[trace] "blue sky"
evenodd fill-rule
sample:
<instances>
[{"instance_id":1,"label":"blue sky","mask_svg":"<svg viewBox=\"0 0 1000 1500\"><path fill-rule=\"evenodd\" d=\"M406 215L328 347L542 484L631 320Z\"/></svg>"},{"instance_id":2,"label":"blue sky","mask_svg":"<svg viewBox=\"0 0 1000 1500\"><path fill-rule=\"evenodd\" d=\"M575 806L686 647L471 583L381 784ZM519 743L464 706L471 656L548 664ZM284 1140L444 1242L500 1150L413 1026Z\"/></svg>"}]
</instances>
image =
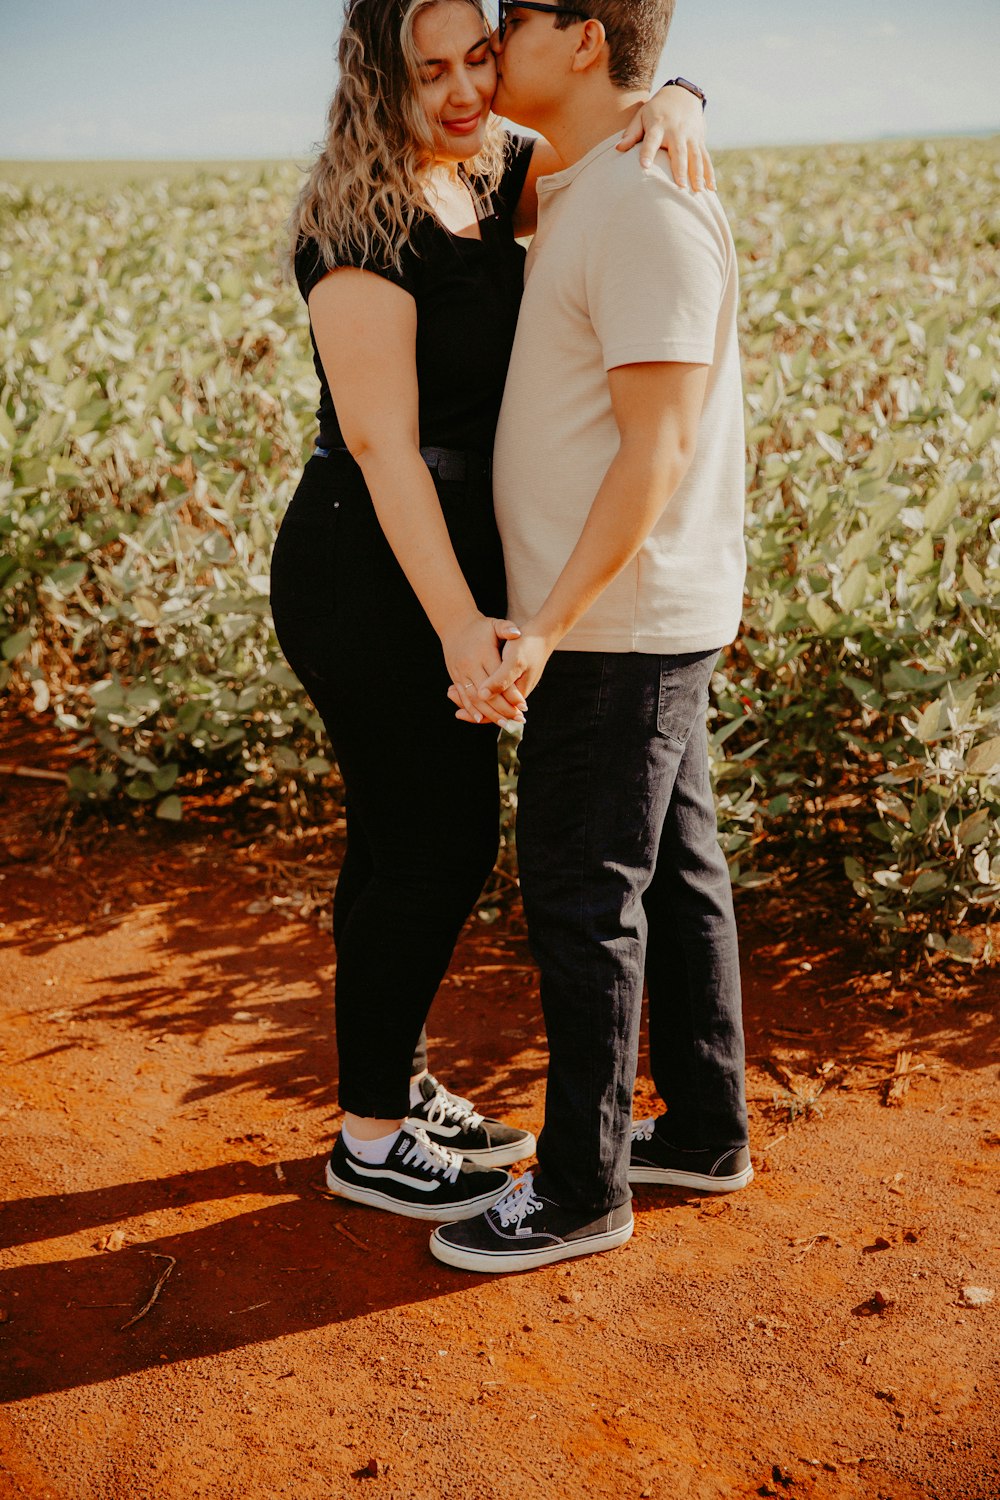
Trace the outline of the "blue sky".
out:
<instances>
[{"instance_id":1,"label":"blue sky","mask_svg":"<svg viewBox=\"0 0 1000 1500\"><path fill-rule=\"evenodd\" d=\"M0 117L0 158L281 157L308 159L321 132L334 79L333 60L342 0L69 0L0 0L4 61ZM715 146L863 139L885 135L1000 129L1000 4L991 0L840 0L818 7L801 0L680 0L659 77L677 71L698 81L710 95L710 141Z\"/></svg>"}]
</instances>

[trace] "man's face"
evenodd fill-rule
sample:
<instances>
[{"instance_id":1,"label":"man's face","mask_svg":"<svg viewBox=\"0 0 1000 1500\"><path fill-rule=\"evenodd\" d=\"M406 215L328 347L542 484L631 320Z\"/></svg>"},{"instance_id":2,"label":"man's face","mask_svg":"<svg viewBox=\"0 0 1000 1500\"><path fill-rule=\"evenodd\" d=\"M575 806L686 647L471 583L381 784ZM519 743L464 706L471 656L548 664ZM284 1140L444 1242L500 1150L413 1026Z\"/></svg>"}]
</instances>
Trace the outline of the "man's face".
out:
<instances>
[{"instance_id":1,"label":"man's face","mask_svg":"<svg viewBox=\"0 0 1000 1500\"><path fill-rule=\"evenodd\" d=\"M563 98L565 83L579 38L578 28L574 24L563 30L556 29L554 14L529 10L515 4L506 7L506 27L503 43L495 32L492 43L497 56L498 82L494 103L495 112L521 124L530 126L547 117Z\"/></svg>"}]
</instances>

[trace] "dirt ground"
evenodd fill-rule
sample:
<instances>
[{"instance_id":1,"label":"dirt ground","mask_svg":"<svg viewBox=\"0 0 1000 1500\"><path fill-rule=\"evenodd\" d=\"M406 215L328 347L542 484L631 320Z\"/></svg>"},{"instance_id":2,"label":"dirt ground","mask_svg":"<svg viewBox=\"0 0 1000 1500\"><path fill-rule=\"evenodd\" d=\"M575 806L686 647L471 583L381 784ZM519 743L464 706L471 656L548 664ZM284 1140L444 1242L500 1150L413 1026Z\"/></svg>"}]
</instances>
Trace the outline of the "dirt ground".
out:
<instances>
[{"instance_id":1,"label":"dirt ground","mask_svg":"<svg viewBox=\"0 0 1000 1500\"><path fill-rule=\"evenodd\" d=\"M0 1244L0 1496L47 1500L364 1500L520 1500L524 1495L707 1500L763 1495L839 1500L995 1500L1000 1494L1000 1234L1000 1074L997 970L972 973L938 965L899 985L877 970L864 939L848 934L842 884L803 879L741 897L755 1183L729 1198L637 1189L635 1238L617 1252L495 1281L444 1268L428 1255L428 1227L322 1196L322 1162L336 1124L330 939L274 869L288 851L221 812L180 824L63 825L59 784L0 773L0 1004L3 1014ZM517 912L491 925L470 921L432 1016L433 1068L492 1114L538 1128L546 1062L535 977ZM0 761L59 767L60 750L8 725ZM641 1073L636 1112L655 1107Z\"/></svg>"}]
</instances>

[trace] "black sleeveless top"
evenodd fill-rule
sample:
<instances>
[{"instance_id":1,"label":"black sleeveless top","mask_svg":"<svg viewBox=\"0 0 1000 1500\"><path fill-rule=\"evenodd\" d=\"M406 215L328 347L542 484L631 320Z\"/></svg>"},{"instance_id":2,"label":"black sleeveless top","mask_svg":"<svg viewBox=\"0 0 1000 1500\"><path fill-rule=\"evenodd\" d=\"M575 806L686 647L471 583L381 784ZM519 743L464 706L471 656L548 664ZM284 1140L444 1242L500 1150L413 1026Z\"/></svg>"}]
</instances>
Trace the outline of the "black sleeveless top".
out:
<instances>
[{"instance_id":1,"label":"black sleeveless top","mask_svg":"<svg viewBox=\"0 0 1000 1500\"><path fill-rule=\"evenodd\" d=\"M523 286L524 252L514 239L513 214L528 171L533 140L508 136L508 160L501 182L492 195L493 215L480 220L481 241L453 234L429 213L419 219L402 254L402 269L363 257L345 262L381 275L414 296L417 310L416 359L419 397L420 445L458 448L491 455ZM315 369L320 379L319 445L332 448L344 446L337 415L311 329ZM304 299L328 271L314 240L302 240L294 257L297 283ZM484 184L472 178L473 190L485 195Z\"/></svg>"}]
</instances>

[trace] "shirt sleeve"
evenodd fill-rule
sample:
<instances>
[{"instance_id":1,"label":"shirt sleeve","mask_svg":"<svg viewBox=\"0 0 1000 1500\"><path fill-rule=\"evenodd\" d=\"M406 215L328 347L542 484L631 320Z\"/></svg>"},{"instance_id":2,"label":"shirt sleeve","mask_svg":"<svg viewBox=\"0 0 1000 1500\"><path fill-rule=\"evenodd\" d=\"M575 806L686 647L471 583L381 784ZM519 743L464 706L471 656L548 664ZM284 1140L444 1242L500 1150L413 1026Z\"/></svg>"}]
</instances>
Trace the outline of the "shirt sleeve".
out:
<instances>
[{"instance_id":1,"label":"shirt sleeve","mask_svg":"<svg viewBox=\"0 0 1000 1500\"><path fill-rule=\"evenodd\" d=\"M513 219L528 172L535 143L534 139L507 131L507 158L502 177L494 195L500 207L509 218Z\"/></svg>"},{"instance_id":2,"label":"shirt sleeve","mask_svg":"<svg viewBox=\"0 0 1000 1500\"><path fill-rule=\"evenodd\" d=\"M730 264L728 237L717 217L722 208L678 188L655 168L630 182L605 220L601 234L595 235L587 261L586 283L589 315L602 347L605 370L633 363L674 362L711 365L714 361L719 315Z\"/></svg>"},{"instance_id":3,"label":"shirt sleeve","mask_svg":"<svg viewBox=\"0 0 1000 1500\"><path fill-rule=\"evenodd\" d=\"M410 246L403 246L400 270L387 259L365 254L359 250L338 262L338 268L348 266L366 270L381 276L414 296L413 265L413 254ZM302 297L307 303L311 290L335 267L327 266L316 240L304 237L299 243L294 260L295 276Z\"/></svg>"}]
</instances>

